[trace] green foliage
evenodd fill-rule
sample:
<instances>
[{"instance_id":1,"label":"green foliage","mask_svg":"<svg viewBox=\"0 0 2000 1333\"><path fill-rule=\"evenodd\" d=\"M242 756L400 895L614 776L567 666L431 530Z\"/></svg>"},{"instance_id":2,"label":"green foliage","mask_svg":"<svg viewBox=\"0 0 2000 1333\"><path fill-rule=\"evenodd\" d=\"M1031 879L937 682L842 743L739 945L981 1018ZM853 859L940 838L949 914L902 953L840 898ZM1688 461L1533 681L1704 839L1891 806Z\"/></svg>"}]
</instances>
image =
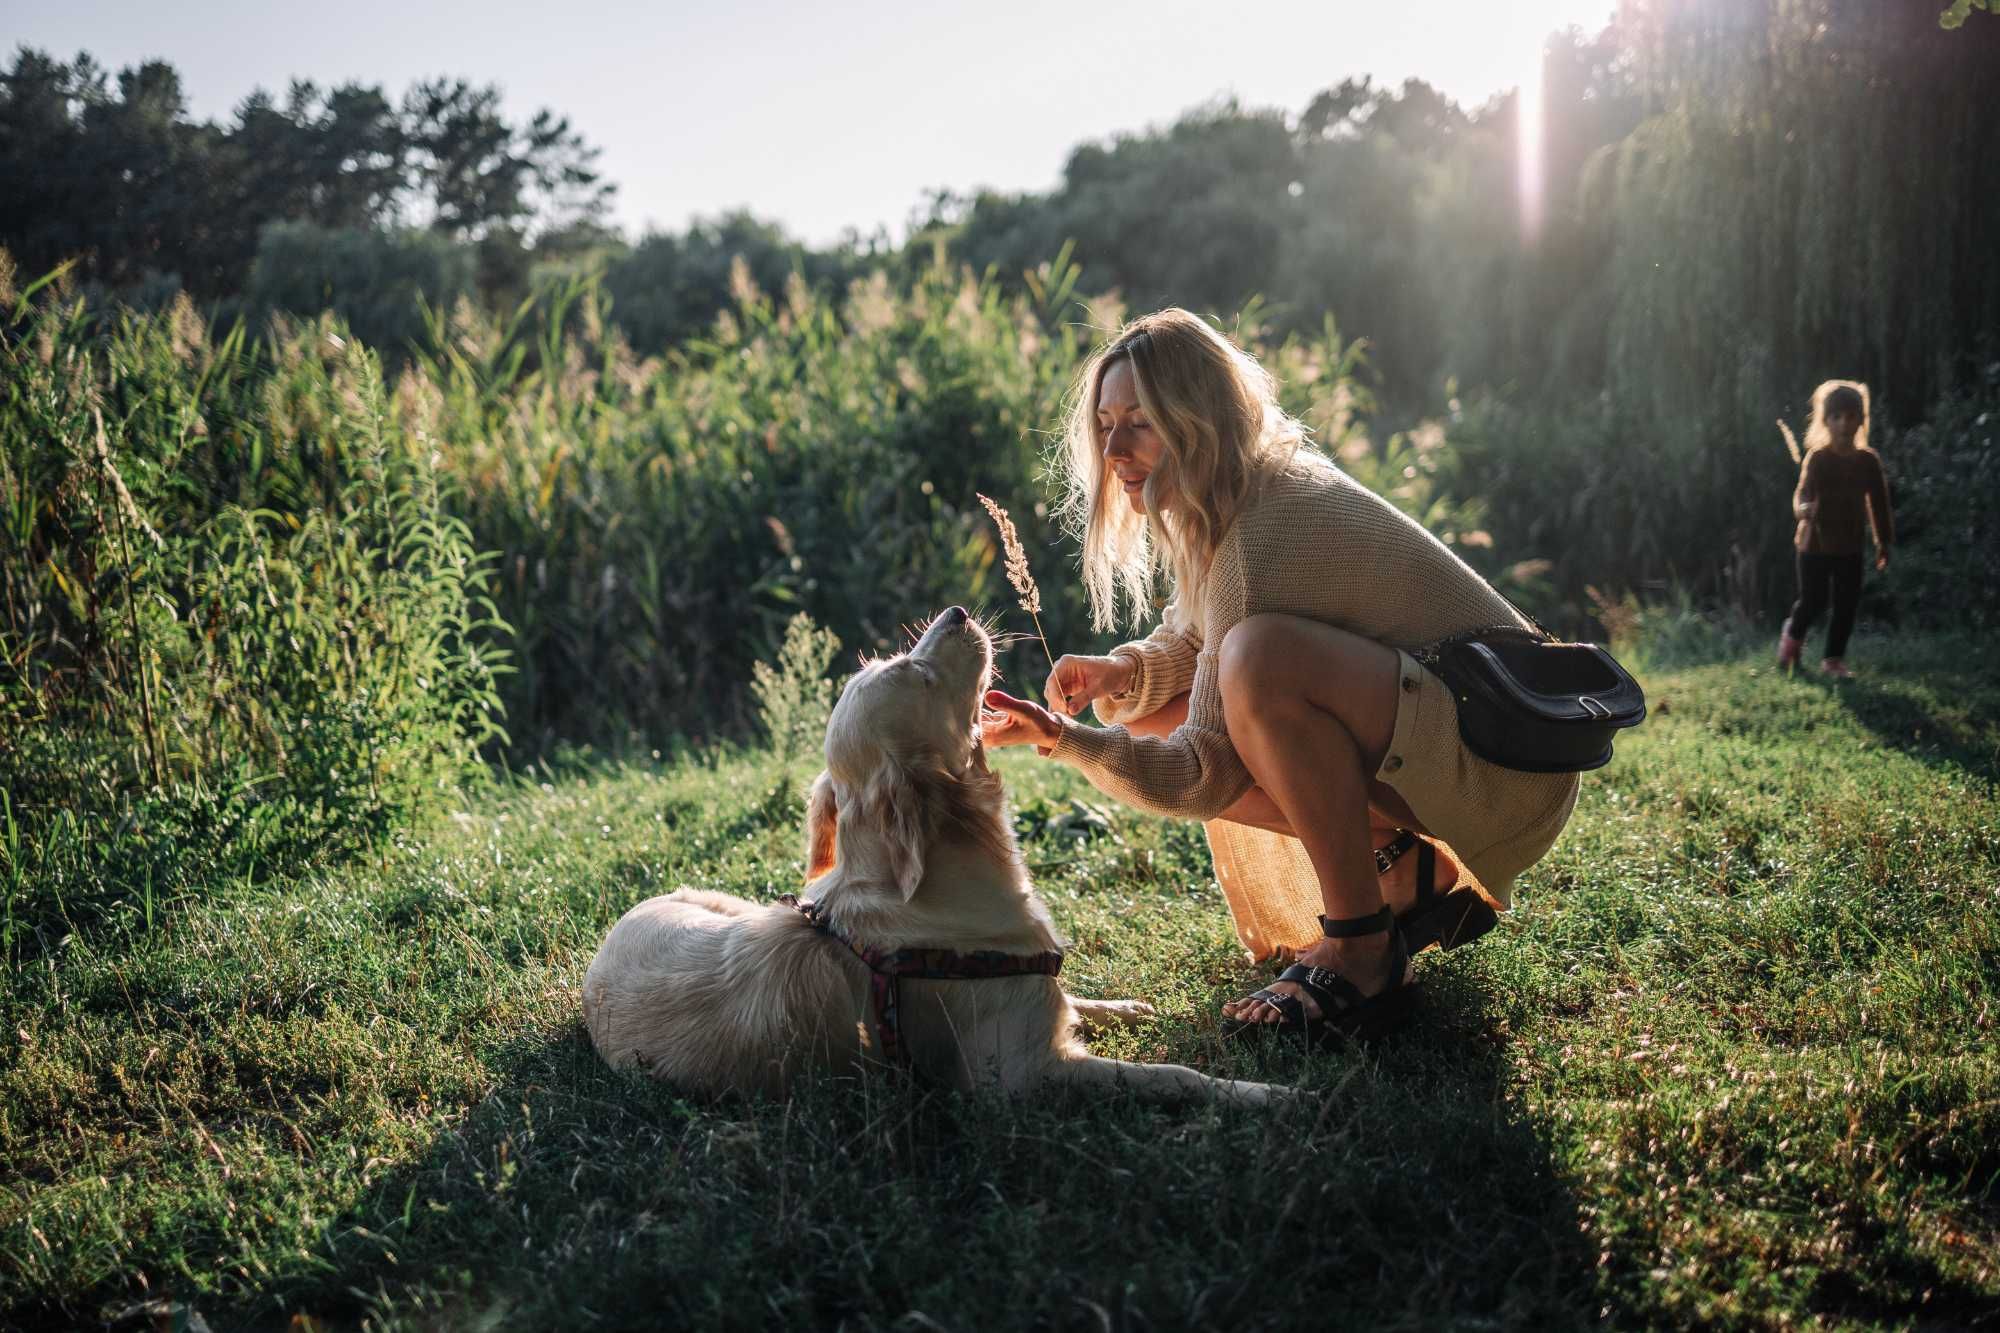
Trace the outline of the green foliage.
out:
<instances>
[{"instance_id":1,"label":"green foliage","mask_svg":"<svg viewBox=\"0 0 2000 1333\"><path fill-rule=\"evenodd\" d=\"M1940 402L1924 423L1888 436L1879 446L1893 482L1898 537L1889 571L1864 587L1864 607L1875 614L1912 623L1952 623L1983 630L2000 627L2000 517L1993 500L2000 495L2000 364L1984 389Z\"/></svg>"},{"instance_id":2,"label":"green foliage","mask_svg":"<svg viewBox=\"0 0 2000 1333\"><path fill-rule=\"evenodd\" d=\"M2000 12L2000 5L1996 5L1995 0L1953 0L1952 4L1938 15L1939 27L1949 30L1956 29L1962 26L1973 10L1977 9L1990 13Z\"/></svg>"},{"instance_id":3,"label":"green foliage","mask_svg":"<svg viewBox=\"0 0 2000 1333\"><path fill-rule=\"evenodd\" d=\"M900 294L879 276L851 290L843 316L796 280L774 301L738 266L735 305L706 339L662 361L635 359L587 290L537 309L510 330L484 323L467 310L407 381L462 482L464 513L480 545L500 555L499 603L518 636L522 672L511 682L509 715L527 739L735 728L752 662L767 659L800 609L864 652L895 647L903 619L1003 588L992 537L973 496L980 489L1007 496L1032 496L1041 448L1033 433L1050 422L1078 355L1077 335L1053 318L940 267ZM1048 522L1023 515L1031 546L1051 544Z\"/></svg>"},{"instance_id":4,"label":"green foliage","mask_svg":"<svg viewBox=\"0 0 2000 1333\"><path fill-rule=\"evenodd\" d=\"M157 316L125 315L96 337L58 283L13 304L0 345L0 780L23 849L10 852L13 874L34 857L33 894L9 911L10 951L27 930L45 934L143 894L148 904L220 873L269 874L327 845L348 845L431 803L498 730L495 685L504 630L485 594L490 575L449 503L434 444L397 426L376 359L327 318L253 345L239 329L213 341L185 297Z\"/></svg>"},{"instance_id":5,"label":"green foliage","mask_svg":"<svg viewBox=\"0 0 2000 1333\"><path fill-rule=\"evenodd\" d=\"M1304 1086L1313 1103L1276 1115L1148 1108L1122 1097L963 1098L885 1078L808 1084L789 1102L698 1101L598 1059L578 1019L577 986L606 928L639 899L686 883L767 901L800 883L799 806L766 800L783 770L767 753L700 753L513 784L362 863L251 887L217 882L163 932L98 928L35 966L0 970L0 1322L88 1327L154 1299L225 1326L519 1327L860 1328L977 1321L982 1327L1295 1328L1326 1325L1330 1288L1355 1326L1574 1328L1974 1327L2000 1300L1991 1187L2000 1156L2000 1061L1991 1038L2000 980L1999 694L1979 637L1861 639L1853 685L1773 677L1756 654L1643 675L1656 712L1585 785L1565 837L1517 886L1516 909L1474 947L1416 960L1426 1003L1414 1027L1378 1049L1315 1056L1221 1045L1217 1008L1270 976L1241 962L1197 826L1093 807L1075 772L1016 750L998 756L1038 884L1071 948L1062 979L1073 993L1150 1001L1155 1022L1091 1039L1098 1052Z\"/></svg>"},{"instance_id":6,"label":"green foliage","mask_svg":"<svg viewBox=\"0 0 2000 1333\"><path fill-rule=\"evenodd\" d=\"M837 635L817 627L807 613L801 612L787 623L776 666L760 661L753 664L751 687L764 740L782 764L789 765L795 758L817 754L822 746L837 687L828 674L840 646Z\"/></svg>"},{"instance_id":7,"label":"green foliage","mask_svg":"<svg viewBox=\"0 0 2000 1333\"><path fill-rule=\"evenodd\" d=\"M590 261L591 267L601 267L601 288L607 298L610 316L638 350L661 351L707 333L718 313L735 305L731 275L738 261L747 266L750 279L762 292L783 291L796 271L816 291L839 289L861 273L855 256L837 251L818 254L791 240L780 228L739 211L710 222L696 222L684 233L652 233L628 249L618 249Z\"/></svg>"},{"instance_id":8,"label":"green foliage","mask_svg":"<svg viewBox=\"0 0 2000 1333\"><path fill-rule=\"evenodd\" d=\"M1737 619L1772 622L1794 596L1790 493L1798 473L1772 423L1754 419L1705 442L1690 422L1685 436L1607 402L1563 410L1480 394L1446 428L1455 447L1447 494L1477 498L1493 539L1514 558L1547 562L1547 611L1584 632L1599 600L1638 591L1655 603L1677 588ZM1870 432L1889 474L1898 533L1890 568L1864 583L1864 614L1902 624L1980 627L2000 623L1994 557L1997 533L1987 500L1995 491L1994 421L2000 421L2000 381L1939 401L1923 424L1906 429L1879 421Z\"/></svg>"},{"instance_id":9,"label":"green foliage","mask_svg":"<svg viewBox=\"0 0 2000 1333\"><path fill-rule=\"evenodd\" d=\"M1076 268L1059 259L1016 295L937 263L899 292L882 273L854 283L838 307L794 275L780 300L762 292L742 262L733 269L734 305L704 338L664 359L635 357L591 284L557 288L496 324L469 302L435 311L390 400L372 360L331 319L280 326L268 350L235 333L214 353L185 298L164 316L127 316L105 337L74 319L37 328L52 357L105 355L134 403L117 434L148 461L133 488L144 509L188 518L176 534L231 570L254 568L277 585L190 582L166 623L185 623L189 605L309 597L284 582L293 566L331 575L366 556L262 570L254 558L273 539L319 547L358 529L330 522L358 502L341 485L378 476L373 449L397 468L416 455L454 535L496 559L490 592L520 671L501 686L515 733L532 753L563 740L739 732L755 663L769 660L800 611L865 653L895 649L905 620L957 602L1009 607L996 537L974 497L983 490L1008 504L1030 553L1060 550L1042 483L1044 442L1089 343L1073 317ZM1286 382L1286 400L1361 477L1456 542L1477 532L1477 505L1446 495L1452 452L1432 426L1370 446L1359 425L1372 409L1360 344L1343 340L1329 321L1315 338L1271 338L1252 309L1237 326ZM1034 554L1047 595L1042 623L1053 644L1096 647L1075 583ZM321 665L309 656L291 685L272 675L293 667L253 655L227 678L302 691ZM1002 668L1039 680L1038 650L1015 647Z\"/></svg>"},{"instance_id":10,"label":"green foliage","mask_svg":"<svg viewBox=\"0 0 2000 1333\"><path fill-rule=\"evenodd\" d=\"M298 221L271 223L262 232L244 292L244 305L258 321L275 312L294 312L308 316L327 310L366 345L398 358L424 338L428 326L423 309L428 304L447 309L478 294L473 252L434 232L418 230L336 229Z\"/></svg>"}]
</instances>

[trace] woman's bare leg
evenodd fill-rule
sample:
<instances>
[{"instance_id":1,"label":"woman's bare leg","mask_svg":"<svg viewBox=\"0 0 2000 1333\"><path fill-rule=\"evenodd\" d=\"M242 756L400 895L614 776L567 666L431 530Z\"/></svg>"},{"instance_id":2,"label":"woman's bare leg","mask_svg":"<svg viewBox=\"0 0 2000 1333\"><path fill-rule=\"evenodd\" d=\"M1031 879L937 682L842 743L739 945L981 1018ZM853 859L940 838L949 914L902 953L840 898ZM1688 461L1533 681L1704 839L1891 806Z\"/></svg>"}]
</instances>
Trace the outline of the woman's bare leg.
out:
<instances>
[{"instance_id":1,"label":"woman's bare leg","mask_svg":"<svg viewBox=\"0 0 2000 1333\"><path fill-rule=\"evenodd\" d=\"M1400 829L1409 829L1425 836L1429 832L1396 790L1373 780L1369 787L1369 835L1371 848L1386 845ZM1255 786L1221 815L1220 819L1290 836L1297 836L1286 814L1261 785ZM1384 900L1399 914L1413 904L1418 893L1416 857L1405 853L1378 882ZM1133 735L1166 737L1184 723L1188 709L1188 694L1174 696L1156 712L1122 723ZM1434 888L1454 884L1459 866L1441 847L1438 851Z\"/></svg>"},{"instance_id":2,"label":"woman's bare leg","mask_svg":"<svg viewBox=\"0 0 2000 1333\"><path fill-rule=\"evenodd\" d=\"M1394 651L1358 635L1298 617L1260 614L1233 628L1222 646L1220 684L1231 741L1260 790L1277 809L1290 832L1301 840L1318 876L1324 913L1331 919L1362 917L1380 909L1385 901L1372 856L1378 832L1370 806L1410 813L1399 795L1373 778L1389 752L1399 698L1398 658ZM1344 939L1323 938L1301 952L1300 961L1336 971L1365 995L1379 992L1394 982L1392 936L1386 932ZM1276 1023L1280 1013L1264 1001L1243 999L1224 1006L1229 1018ZM1290 983L1275 983L1281 993L1299 993ZM1301 994L1309 1015L1317 1007Z\"/></svg>"}]
</instances>

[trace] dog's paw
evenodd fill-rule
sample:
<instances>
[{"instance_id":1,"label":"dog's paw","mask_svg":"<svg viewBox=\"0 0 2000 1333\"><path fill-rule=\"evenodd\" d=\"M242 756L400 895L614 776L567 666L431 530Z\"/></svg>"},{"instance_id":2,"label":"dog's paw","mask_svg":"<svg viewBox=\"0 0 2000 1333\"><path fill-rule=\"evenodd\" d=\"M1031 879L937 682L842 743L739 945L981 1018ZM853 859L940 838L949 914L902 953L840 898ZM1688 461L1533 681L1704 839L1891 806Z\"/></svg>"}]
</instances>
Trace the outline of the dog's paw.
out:
<instances>
[{"instance_id":1,"label":"dog's paw","mask_svg":"<svg viewBox=\"0 0 2000 1333\"><path fill-rule=\"evenodd\" d=\"M1085 1021L1101 1025L1115 1023L1134 1027L1153 1018L1157 1012L1153 1006L1143 1001L1126 999L1122 1000L1077 1000L1072 1002Z\"/></svg>"}]
</instances>

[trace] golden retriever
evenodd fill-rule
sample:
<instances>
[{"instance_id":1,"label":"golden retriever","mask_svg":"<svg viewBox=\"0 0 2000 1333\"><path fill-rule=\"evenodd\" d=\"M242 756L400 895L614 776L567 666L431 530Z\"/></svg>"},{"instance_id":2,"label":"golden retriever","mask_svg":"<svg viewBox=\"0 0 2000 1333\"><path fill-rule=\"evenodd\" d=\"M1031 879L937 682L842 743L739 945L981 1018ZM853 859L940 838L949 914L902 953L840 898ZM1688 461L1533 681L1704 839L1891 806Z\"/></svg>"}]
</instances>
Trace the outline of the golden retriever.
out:
<instances>
[{"instance_id":1,"label":"golden retriever","mask_svg":"<svg viewBox=\"0 0 2000 1333\"><path fill-rule=\"evenodd\" d=\"M989 636L956 606L936 617L909 653L868 664L843 690L828 726L825 770L812 784L806 820L810 916L791 905L754 903L720 893L685 888L635 905L614 925L585 975L582 1007L595 1048L614 1066L637 1065L689 1091L780 1094L804 1070L853 1071L866 1062L900 1057L918 1077L960 1089L990 1087L1017 1094L1049 1082L1131 1091L1153 1101L1211 1097L1258 1106L1290 1097L1292 1089L1208 1077L1186 1067L1132 1063L1092 1056L1078 1038L1078 1027L1140 1022L1153 1012L1145 1003L1071 998L1053 976L1035 972L952 980L900 978L894 1025L884 1025L875 970L857 951L946 950L960 956L1032 959L1063 947L1048 911L1033 889L1012 833L999 777L987 765L977 718L992 666Z\"/></svg>"}]
</instances>

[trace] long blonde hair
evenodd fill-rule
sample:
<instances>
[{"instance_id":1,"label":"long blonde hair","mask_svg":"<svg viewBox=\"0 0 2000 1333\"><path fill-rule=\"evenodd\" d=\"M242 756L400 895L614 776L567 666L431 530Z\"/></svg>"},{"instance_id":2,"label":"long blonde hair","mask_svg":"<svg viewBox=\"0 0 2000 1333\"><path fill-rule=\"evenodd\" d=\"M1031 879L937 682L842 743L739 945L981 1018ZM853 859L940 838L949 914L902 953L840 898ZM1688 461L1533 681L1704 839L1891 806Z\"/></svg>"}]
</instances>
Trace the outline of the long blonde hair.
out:
<instances>
[{"instance_id":1,"label":"long blonde hair","mask_svg":"<svg viewBox=\"0 0 2000 1333\"><path fill-rule=\"evenodd\" d=\"M1065 490L1059 513L1083 547L1082 569L1095 629L1116 628L1121 597L1131 605L1131 624L1140 625L1152 611L1157 570L1169 572L1179 615L1184 623L1201 623L1205 580L1213 555L1264 475L1289 461L1306 436L1305 426L1278 408L1274 380L1253 357L1198 317L1181 308L1168 308L1130 321L1085 364L1071 389L1062 437L1052 461ZM1101 382L1110 366L1129 361L1138 399L1163 443L1162 456L1143 486L1145 513L1136 513L1109 484L1097 411Z\"/></svg>"},{"instance_id":2,"label":"long blonde hair","mask_svg":"<svg viewBox=\"0 0 2000 1333\"><path fill-rule=\"evenodd\" d=\"M1868 387L1862 382L1835 379L1822 382L1812 394L1809 422L1805 437L1806 452L1810 453L1831 444L1831 433L1825 421L1829 411L1843 408L1857 411L1861 420L1852 442L1857 449L1869 449L1868 430L1870 415L1870 399Z\"/></svg>"}]
</instances>

